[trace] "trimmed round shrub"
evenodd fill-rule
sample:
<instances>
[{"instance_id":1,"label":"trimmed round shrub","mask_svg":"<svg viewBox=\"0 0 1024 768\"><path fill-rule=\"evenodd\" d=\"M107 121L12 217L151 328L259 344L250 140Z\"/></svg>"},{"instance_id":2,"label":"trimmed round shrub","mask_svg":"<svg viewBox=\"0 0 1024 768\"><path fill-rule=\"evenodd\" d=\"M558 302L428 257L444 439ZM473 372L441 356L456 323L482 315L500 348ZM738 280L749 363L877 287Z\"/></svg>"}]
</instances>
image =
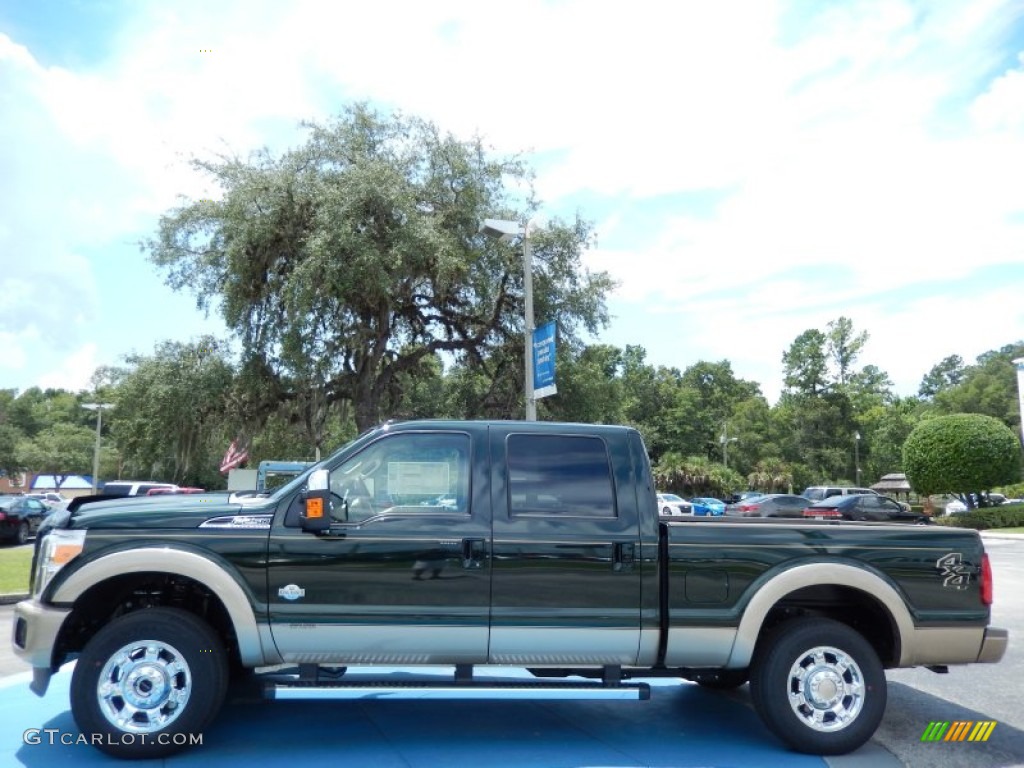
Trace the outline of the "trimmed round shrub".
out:
<instances>
[{"instance_id":1,"label":"trimmed round shrub","mask_svg":"<svg viewBox=\"0 0 1024 768\"><path fill-rule=\"evenodd\" d=\"M1020 476L1021 446L1016 434L998 419L982 414L957 414L929 419L919 424L909 435L903 446L903 467L912 486L918 494L961 493L987 490L996 486L1016 481Z\"/></svg>"}]
</instances>

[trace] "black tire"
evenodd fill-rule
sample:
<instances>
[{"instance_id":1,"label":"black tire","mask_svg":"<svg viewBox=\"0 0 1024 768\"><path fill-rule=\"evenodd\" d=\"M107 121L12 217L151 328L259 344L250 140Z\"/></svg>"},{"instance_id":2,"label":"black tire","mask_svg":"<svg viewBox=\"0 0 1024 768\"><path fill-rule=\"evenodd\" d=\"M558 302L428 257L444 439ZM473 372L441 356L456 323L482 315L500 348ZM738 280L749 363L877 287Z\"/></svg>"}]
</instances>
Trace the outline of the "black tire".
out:
<instances>
[{"instance_id":1,"label":"black tire","mask_svg":"<svg viewBox=\"0 0 1024 768\"><path fill-rule=\"evenodd\" d=\"M158 607L130 613L101 628L85 647L77 663L71 683L72 714L82 733L101 751L120 758L159 758L185 749L219 711L227 689L228 663L222 641L204 621L183 610ZM124 717L132 706L129 696L137 709L130 719Z\"/></svg>"},{"instance_id":2,"label":"black tire","mask_svg":"<svg viewBox=\"0 0 1024 768\"><path fill-rule=\"evenodd\" d=\"M30 535L29 525L27 521L22 521L18 526L15 537L14 543L17 545L23 545L27 543Z\"/></svg>"},{"instance_id":3,"label":"black tire","mask_svg":"<svg viewBox=\"0 0 1024 768\"><path fill-rule=\"evenodd\" d=\"M795 751L818 755L845 754L859 747L871 738L880 723L886 707L887 689L883 667L873 647L856 631L837 621L820 618L802 618L788 621L774 628L758 643L751 668L750 687L754 707L768 728Z\"/></svg>"},{"instance_id":4,"label":"black tire","mask_svg":"<svg viewBox=\"0 0 1024 768\"><path fill-rule=\"evenodd\" d=\"M672 514L672 510L667 506L663 508L661 514L665 516L668 516Z\"/></svg>"},{"instance_id":5,"label":"black tire","mask_svg":"<svg viewBox=\"0 0 1024 768\"><path fill-rule=\"evenodd\" d=\"M694 681L704 688L715 690L731 690L740 687L749 680L749 669L721 669L701 674L695 677Z\"/></svg>"}]
</instances>

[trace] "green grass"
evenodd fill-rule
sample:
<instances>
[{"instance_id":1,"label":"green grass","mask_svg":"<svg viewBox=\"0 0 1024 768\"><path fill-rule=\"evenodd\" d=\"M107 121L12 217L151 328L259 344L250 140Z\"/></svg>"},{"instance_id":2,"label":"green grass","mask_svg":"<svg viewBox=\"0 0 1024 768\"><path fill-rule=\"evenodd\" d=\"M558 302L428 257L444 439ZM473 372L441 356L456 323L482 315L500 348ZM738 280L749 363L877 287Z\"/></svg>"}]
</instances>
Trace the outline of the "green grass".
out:
<instances>
[{"instance_id":1,"label":"green grass","mask_svg":"<svg viewBox=\"0 0 1024 768\"><path fill-rule=\"evenodd\" d=\"M32 554L32 547L1 547L0 552L0 594L21 593L26 593L29 587L29 583Z\"/></svg>"}]
</instances>

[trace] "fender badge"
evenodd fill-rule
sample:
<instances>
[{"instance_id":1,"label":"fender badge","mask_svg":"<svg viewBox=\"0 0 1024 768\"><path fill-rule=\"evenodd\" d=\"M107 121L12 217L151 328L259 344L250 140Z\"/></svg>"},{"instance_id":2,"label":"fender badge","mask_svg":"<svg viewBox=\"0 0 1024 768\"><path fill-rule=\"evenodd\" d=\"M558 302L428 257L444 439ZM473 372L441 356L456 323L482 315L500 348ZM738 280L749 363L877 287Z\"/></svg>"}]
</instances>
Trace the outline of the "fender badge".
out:
<instances>
[{"instance_id":1,"label":"fender badge","mask_svg":"<svg viewBox=\"0 0 1024 768\"><path fill-rule=\"evenodd\" d=\"M950 553L939 558L936 562L936 567L940 572L940 578L944 579L943 586L962 590L967 589L972 568L963 564L961 553Z\"/></svg>"},{"instance_id":2,"label":"fender badge","mask_svg":"<svg viewBox=\"0 0 1024 768\"><path fill-rule=\"evenodd\" d=\"M278 589L278 595L286 600L293 601L305 596L305 590L297 585L295 584L289 584Z\"/></svg>"}]
</instances>

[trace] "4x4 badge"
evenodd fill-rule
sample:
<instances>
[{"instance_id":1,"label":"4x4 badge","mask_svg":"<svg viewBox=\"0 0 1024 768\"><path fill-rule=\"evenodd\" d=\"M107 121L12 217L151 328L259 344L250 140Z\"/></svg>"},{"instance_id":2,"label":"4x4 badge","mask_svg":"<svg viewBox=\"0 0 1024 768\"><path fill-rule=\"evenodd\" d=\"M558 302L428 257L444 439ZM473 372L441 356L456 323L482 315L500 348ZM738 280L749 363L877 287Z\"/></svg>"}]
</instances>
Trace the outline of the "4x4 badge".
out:
<instances>
[{"instance_id":1,"label":"4x4 badge","mask_svg":"<svg viewBox=\"0 0 1024 768\"><path fill-rule=\"evenodd\" d=\"M278 589L279 596L289 601L293 601L305 596L305 590L297 585L295 584L289 584Z\"/></svg>"},{"instance_id":2,"label":"4x4 badge","mask_svg":"<svg viewBox=\"0 0 1024 768\"><path fill-rule=\"evenodd\" d=\"M950 553L939 558L936 562L936 568L941 571L940 576L944 578L943 586L962 590L967 588L972 568L963 564L961 553Z\"/></svg>"}]
</instances>

